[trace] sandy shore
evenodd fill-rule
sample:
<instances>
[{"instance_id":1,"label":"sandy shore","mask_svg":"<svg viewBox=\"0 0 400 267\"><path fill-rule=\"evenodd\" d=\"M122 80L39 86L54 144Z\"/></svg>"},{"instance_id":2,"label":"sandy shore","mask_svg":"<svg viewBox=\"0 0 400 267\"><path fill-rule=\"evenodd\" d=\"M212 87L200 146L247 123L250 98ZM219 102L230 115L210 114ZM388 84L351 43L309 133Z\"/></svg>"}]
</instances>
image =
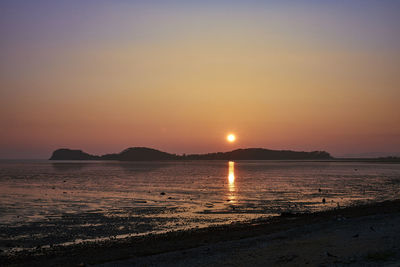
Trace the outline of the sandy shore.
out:
<instances>
[{"instance_id":1,"label":"sandy shore","mask_svg":"<svg viewBox=\"0 0 400 267\"><path fill-rule=\"evenodd\" d=\"M187 231L172 232L160 235L153 235L101 242L76 245L55 247L32 252L25 252L13 255L0 255L0 265L11 266L77 266L81 265L112 266L212 266L228 265L241 266L255 265L260 266L339 266L344 265L367 266L400 266L400 200L396 200L310 214L289 214L244 224L240 224Z\"/></svg>"}]
</instances>

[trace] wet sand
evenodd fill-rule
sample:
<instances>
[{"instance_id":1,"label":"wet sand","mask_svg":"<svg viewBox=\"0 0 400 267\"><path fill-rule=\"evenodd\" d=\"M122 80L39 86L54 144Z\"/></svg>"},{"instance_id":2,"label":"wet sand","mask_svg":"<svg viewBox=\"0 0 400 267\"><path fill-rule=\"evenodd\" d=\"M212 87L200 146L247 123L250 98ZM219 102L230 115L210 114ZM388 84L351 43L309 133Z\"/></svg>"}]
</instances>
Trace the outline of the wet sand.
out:
<instances>
[{"instance_id":1,"label":"wet sand","mask_svg":"<svg viewBox=\"0 0 400 267\"><path fill-rule=\"evenodd\" d=\"M83 264L101 266L158 266L184 266L227 265L246 266L250 265L295 266L303 265L318 266L354 265L359 266L400 266L400 200L397 200L308 214L283 214L277 217L245 223L185 231L170 232L163 234L128 238L121 240L114 240L45 248L8 255L1 254L0 263L6 266L78 266Z\"/></svg>"}]
</instances>

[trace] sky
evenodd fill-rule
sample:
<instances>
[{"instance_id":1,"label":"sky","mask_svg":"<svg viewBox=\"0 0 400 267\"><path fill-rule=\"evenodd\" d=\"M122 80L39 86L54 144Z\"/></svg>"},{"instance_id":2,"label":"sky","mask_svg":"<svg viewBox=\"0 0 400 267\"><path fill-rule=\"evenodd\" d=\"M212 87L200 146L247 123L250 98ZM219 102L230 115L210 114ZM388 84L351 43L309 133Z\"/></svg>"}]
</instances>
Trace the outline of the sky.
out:
<instances>
[{"instance_id":1,"label":"sky","mask_svg":"<svg viewBox=\"0 0 400 267\"><path fill-rule=\"evenodd\" d=\"M93 154L118 152L128 147L145 146L173 153L198 153L233 150L237 148L256 147L309 151L324 150L335 156L358 155L374 152L386 155L400 154L400 34L400 1L252 1L208 1L128 1L124 0L106 1L36 1L2 0L0 6L0 158L48 158L56 148L77 148ZM233 143L225 142L227 133L236 133L237 140Z\"/></svg>"}]
</instances>

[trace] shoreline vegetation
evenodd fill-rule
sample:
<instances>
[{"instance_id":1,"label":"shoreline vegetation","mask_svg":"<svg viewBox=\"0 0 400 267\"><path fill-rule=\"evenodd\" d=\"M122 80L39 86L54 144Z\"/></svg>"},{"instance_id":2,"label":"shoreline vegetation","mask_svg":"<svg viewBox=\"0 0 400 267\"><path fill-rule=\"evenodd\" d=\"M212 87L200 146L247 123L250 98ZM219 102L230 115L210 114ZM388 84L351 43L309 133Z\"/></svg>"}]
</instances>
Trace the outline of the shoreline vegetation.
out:
<instances>
[{"instance_id":1,"label":"shoreline vegetation","mask_svg":"<svg viewBox=\"0 0 400 267\"><path fill-rule=\"evenodd\" d=\"M0 253L0 263L4 266L88 266L92 265L115 266L181 265L196 266L229 264L246 265L274 265L285 266L308 265L341 265L384 266L400 262L400 199L311 213L283 213L279 216L254 220L249 222L180 231L110 240L44 248L38 248L33 251L22 251L6 255Z\"/></svg>"}]
</instances>

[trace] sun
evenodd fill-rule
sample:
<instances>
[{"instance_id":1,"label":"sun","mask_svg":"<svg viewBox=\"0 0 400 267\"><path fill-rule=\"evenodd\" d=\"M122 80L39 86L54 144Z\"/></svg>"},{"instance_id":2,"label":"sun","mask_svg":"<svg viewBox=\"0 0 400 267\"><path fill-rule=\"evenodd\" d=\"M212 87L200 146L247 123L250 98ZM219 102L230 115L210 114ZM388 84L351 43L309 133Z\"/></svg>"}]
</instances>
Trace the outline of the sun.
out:
<instances>
[{"instance_id":1,"label":"sun","mask_svg":"<svg viewBox=\"0 0 400 267\"><path fill-rule=\"evenodd\" d=\"M227 141L231 143L235 141L236 139L235 135L233 134L228 134L227 137Z\"/></svg>"}]
</instances>

